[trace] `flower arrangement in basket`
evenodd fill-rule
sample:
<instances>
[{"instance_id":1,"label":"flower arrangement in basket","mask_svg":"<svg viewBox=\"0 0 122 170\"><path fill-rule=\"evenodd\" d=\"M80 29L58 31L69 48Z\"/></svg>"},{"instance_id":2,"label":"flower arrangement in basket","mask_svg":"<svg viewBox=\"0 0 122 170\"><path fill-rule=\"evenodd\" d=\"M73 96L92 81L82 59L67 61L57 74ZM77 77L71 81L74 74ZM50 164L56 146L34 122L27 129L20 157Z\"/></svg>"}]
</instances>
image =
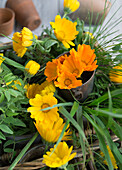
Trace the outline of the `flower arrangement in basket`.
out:
<instances>
[{"instance_id":1,"label":"flower arrangement in basket","mask_svg":"<svg viewBox=\"0 0 122 170\"><path fill-rule=\"evenodd\" d=\"M64 0L64 16L57 15L54 22L50 22L51 28L47 28L43 30L42 34L38 37L31 32L28 28L24 27L21 32L15 32L13 35L13 46L0 46L0 63L0 136L3 153L12 153L10 160L12 163L8 169L13 169L40 133L41 139L40 143L43 143L45 147L44 152L40 157L43 156L42 163L51 168L55 168L70 169L79 166L83 168L87 167L87 163L91 162L95 169L101 167L104 169L108 167L111 170L116 169L121 165L122 159L119 148L119 143L115 143L112 139L112 135L116 136L118 140L121 140L121 131L122 105L121 101L122 97L122 73L121 54L117 54L121 51L121 45L120 36L115 37L112 41L104 41L104 36L109 36L108 29L105 27L97 29L98 25L91 31L91 20L90 18L89 31L85 31L84 22L78 18L74 21L67 15L76 11L79 7L80 3L76 0ZM16 136L20 136L26 134L34 134L27 144L17 156L16 144L20 141L16 140ZM78 153L78 149L82 149L82 155L80 161L73 162L77 157ZM95 141L99 141L99 150L94 151L93 146ZM117 44L108 45L111 42L118 40ZM94 129L94 133L90 133L86 130ZM112 59L113 53L117 55ZM101 23L103 17L99 23Z\"/></svg>"}]
</instances>

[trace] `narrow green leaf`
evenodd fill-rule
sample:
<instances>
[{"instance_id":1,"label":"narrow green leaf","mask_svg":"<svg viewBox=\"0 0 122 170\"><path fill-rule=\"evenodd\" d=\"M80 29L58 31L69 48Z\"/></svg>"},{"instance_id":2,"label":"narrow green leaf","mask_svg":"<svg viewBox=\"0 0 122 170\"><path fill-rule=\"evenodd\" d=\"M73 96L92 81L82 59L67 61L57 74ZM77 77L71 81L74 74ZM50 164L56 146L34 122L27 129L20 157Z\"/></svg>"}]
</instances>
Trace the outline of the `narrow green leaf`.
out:
<instances>
[{"instance_id":1,"label":"narrow green leaf","mask_svg":"<svg viewBox=\"0 0 122 170\"><path fill-rule=\"evenodd\" d=\"M108 93L105 94L92 102L93 103L88 104L88 106L99 105L97 104L101 103L107 99L108 99ZM122 88L115 90L111 92L111 97L121 94L122 94Z\"/></svg>"},{"instance_id":2,"label":"narrow green leaf","mask_svg":"<svg viewBox=\"0 0 122 170\"><path fill-rule=\"evenodd\" d=\"M11 123L13 125L17 126L26 127L26 126L20 119L11 117L6 117L4 120L5 123Z\"/></svg>"},{"instance_id":3,"label":"narrow green leaf","mask_svg":"<svg viewBox=\"0 0 122 170\"><path fill-rule=\"evenodd\" d=\"M8 152L9 153L13 152L13 149L11 148L4 148L4 152Z\"/></svg>"},{"instance_id":4,"label":"narrow green leaf","mask_svg":"<svg viewBox=\"0 0 122 170\"><path fill-rule=\"evenodd\" d=\"M48 40L47 42L46 40L45 47L47 49L48 49L55 44L58 44L58 41L54 40Z\"/></svg>"},{"instance_id":5,"label":"narrow green leaf","mask_svg":"<svg viewBox=\"0 0 122 170\"><path fill-rule=\"evenodd\" d=\"M10 94L15 97L23 95L18 91L13 89L8 89L9 94Z\"/></svg>"},{"instance_id":6,"label":"narrow green leaf","mask_svg":"<svg viewBox=\"0 0 122 170\"><path fill-rule=\"evenodd\" d=\"M0 129L4 132L8 133L9 134L13 134L13 132L7 125L1 124L0 125Z\"/></svg>"},{"instance_id":7,"label":"narrow green leaf","mask_svg":"<svg viewBox=\"0 0 122 170\"><path fill-rule=\"evenodd\" d=\"M8 146L14 143L14 141L13 140L9 140L5 142L3 146L4 146L5 149L7 145Z\"/></svg>"},{"instance_id":8,"label":"narrow green leaf","mask_svg":"<svg viewBox=\"0 0 122 170\"><path fill-rule=\"evenodd\" d=\"M2 92L0 95L0 103L2 103L4 101L5 97L4 93Z\"/></svg>"},{"instance_id":9,"label":"narrow green leaf","mask_svg":"<svg viewBox=\"0 0 122 170\"><path fill-rule=\"evenodd\" d=\"M8 90L6 90L4 91L5 97L6 97L8 102L10 101L10 92L9 94Z\"/></svg>"},{"instance_id":10,"label":"narrow green leaf","mask_svg":"<svg viewBox=\"0 0 122 170\"><path fill-rule=\"evenodd\" d=\"M0 139L6 140L6 137L2 134L4 133L0 132Z\"/></svg>"}]
</instances>

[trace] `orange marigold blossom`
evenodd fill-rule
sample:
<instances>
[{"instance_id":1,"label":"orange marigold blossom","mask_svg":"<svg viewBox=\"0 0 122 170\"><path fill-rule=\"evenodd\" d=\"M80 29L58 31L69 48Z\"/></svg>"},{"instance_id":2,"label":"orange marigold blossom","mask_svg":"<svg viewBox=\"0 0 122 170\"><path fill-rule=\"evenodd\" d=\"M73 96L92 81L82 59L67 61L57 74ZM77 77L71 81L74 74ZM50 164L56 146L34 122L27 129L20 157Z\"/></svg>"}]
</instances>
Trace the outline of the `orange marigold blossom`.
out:
<instances>
[{"instance_id":1,"label":"orange marigold blossom","mask_svg":"<svg viewBox=\"0 0 122 170\"><path fill-rule=\"evenodd\" d=\"M71 154L73 147L72 145L70 148L69 148L66 142L62 141L64 142L60 142L57 147L56 146L55 144L53 149L52 147L49 152L48 150L44 156L43 154L43 158L44 158L42 162L46 164L48 166L52 168L60 167L62 166L66 166L68 164L68 160L69 161L75 157L76 156L76 152ZM55 147L56 147L55 151L54 149ZM52 151L54 150L54 152Z\"/></svg>"},{"instance_id":2,"label":"orange marigold blossom","mask_svg":"<svg viewBox=\"0 0 122 170\"><path fill-rule=\"evenodd\" d=\"M109 76L111 81L117 83L122 83L122 64L119 65L112 68L114 69L110 71Z\"/></svg>"},{"instance_id":3,"label":"orange marigold blossom","mask_svg":"<svg viewBox=\"0 0 122 170\"><path fill-rule=\"evenodd\" d=\"M64 13L65 11L69 13L76 11L79 7L80 5L80 2L77 0L64 0Z\"/></svg>"},{"instance_id":4,"label":"orange marigold blossom","mask_svg":"<svg viewBox=\"0 0 122 170\"><path fill-rule=\"evenodd\" d=\"M54 121L47 123L49 122L44 123L46 122L41 122L37 120L35 124L36 127L39 133L44 140L50 143L54 143L57 142L60 135L64 127L65 123L63 123L63 119L59 117L60 118L56 121ZM68 124L66 131L64 133L62 140L71 140L71 135L72 133L69 128L69 126Z\"/></svg>"},{"instance_id":5,"label":"orange marigold blossom","mask_svg":"<svg viewBox=\"0 0 122 170\"><path fill-rule=\"evenodd\" d=\"M80 60L84 63L85 63L85 66L84 71L93 71L99 66L95 64L97 63L97 60L95 60L96 56L94 52L95 50L94 49L92 50L90 46L90 45L81 44L83 45L78 44L80 45L78 45L77 58L78 56Z\"/></svg>"},{"instance_id":6,"label":"orange marigold blossom","mask_svg":"<svg viewBox=\"0 0 122 170\"><path fill-rule=\"evenodd\" d=\"M32 60L31 60L26 64L25 68L27 72L31 75L35 75L38 71L40 68L40 64L39 64L36 62Z\"/></svg>"},{"instance_id":7,"label":"orange marigold blossom","mask_svg":"<svg viewBox=\"0 0 122 170\"><path fill-rule=\"evenodd\" d=\"M30 107L26 110L29 110L27 111L31 113L31 118L34 118L37 122L37 120L40 121L50 122L51 121L57 121L57 120L59 117L58 109L59 108L55 107L51 109L42 111L42 109L44 109L48 107L52 107L52 106L57 104L57 99L53 96L54 94L52 93L47 94L49 95L45 95L43 96L39 94L36 94L36 95L34 99L30 99L29 102L32 107Z\"/></svg>"},{"instance_id":8,"label":"orange marigold blossom","mask_svg":"<svg viewBox=\"0 0 122 170\"><path fill-rule=\"evenodd\" d=\"M80 59L75 55L69 55L65 60L63 63L62 68L62 72L66 72L65 71L72 73L74 76L79 77L80 77L84 70L84 66L83 68L84 64L84 63L80 61L82 60L78 60Z\"/></svg>"},{"instance_id":9,"label":"orange marigold blossom","mask_svg":"<svg viewBox=\"0 0 122 170\"><path fill-rule=\"evenodd\" d=\"M77 23L75 21L74 23L70 21L65 18L62 18L62 20L60 15L57 15L55 18L55 22L50 22L50 24L54 30L54 33L58 40L61 41L66 48L70 48L70 45L75 46L75 45L72 41L77 37L75 36L79 33L76 29L76 27Z\"/></svg>"},{"instance_id":10,"label":"orange marigold blossom","mask_svg":"<svg viewBox=\"0 0 122 170\"><path fill-rule=\"evenodd\" d=\"M82 81L81 80L77 80L76 78L72 73L68 72L64 71L66 72L62 72L61 75L60 73L57 79L57 81L54 81L55 86L60 88L61 89L68 89L75 88L82 85Z\"/></svg>"}]
</instances>

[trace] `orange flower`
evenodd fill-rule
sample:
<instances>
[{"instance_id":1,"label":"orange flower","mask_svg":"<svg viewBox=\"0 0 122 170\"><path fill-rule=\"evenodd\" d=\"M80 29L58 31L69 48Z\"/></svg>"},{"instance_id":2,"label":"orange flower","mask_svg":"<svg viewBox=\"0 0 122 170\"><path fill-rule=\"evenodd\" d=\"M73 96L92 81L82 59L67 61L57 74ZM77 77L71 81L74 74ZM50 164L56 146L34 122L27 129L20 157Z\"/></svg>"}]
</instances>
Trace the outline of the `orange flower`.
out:
<instances>
[{"instance_id":1,"label":"orange flower","mask_svg":"<svg viewBox=\"0 0 122 170\"><path fill-rule=\"evenodd\" d=\"M96 66L97 60L95 60L96 56L94 52L95 50L94 49L92 50L90 46L91 45L86 45L84 44L80 45L79 43L78 48L77 57L79 57L81 61L85 63L85 66L84 71L91 71L95 70L98 66L97 64Z\"/></svg>"},{"instance_id":2,"label":"orange flower","mask_svg":"<svg viewBox=\"0 0 122 170\"><path fill-rule=\"evenodd\" d=\"M63 63L62 70L62 72L66 72L65 71L72 73L74 76L79 77L80 77L84 70L84 66L83 68L84 65L85 64L80 61L82 60L79 60L79 57L78 59L76 55L69 55L69 57L67 57Z\"/></svg>"},{"instance_id":3,"label":"orange flower","mask_svg":"<svg viewBox=\"0 0 122 170\"><path fill-rule=\"evenodd\" d=\"M55 61L56 60L52 60L52 62L49 61L46 65L46 67L44 73L47 77L46 80L50 82L51 81L56 79L58 75L57 64Z\"/></svg>"},{"instance_id":4,"label":"orange flower","mask_svg":"<svg viewBox=\"0 0 122 170\"><path fill-rule=\"evenodd\" d=\"M63 72L58 76L57 81L54 82L55 86L60 88L61 89L68 89L75 88L82 85L82 81L81 80L77 80L76 78L72 73L68 72Z\"/></svg>"}]
</instances>

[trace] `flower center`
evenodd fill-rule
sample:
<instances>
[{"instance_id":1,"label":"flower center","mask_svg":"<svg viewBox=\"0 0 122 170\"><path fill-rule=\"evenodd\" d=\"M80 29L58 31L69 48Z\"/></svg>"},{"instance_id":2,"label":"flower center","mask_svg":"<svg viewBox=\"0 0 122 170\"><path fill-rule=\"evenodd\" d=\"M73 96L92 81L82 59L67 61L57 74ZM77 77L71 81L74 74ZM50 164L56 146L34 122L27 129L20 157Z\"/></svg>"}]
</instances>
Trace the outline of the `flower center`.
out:
<instances>
[{"instance_id":1,"label":"flower center","mask_svg":"<svg viewBox=\"0 0 122 170\"><path fill-rule=\"evenodd\" d=\"M68 86L73 82L69 79L65 79L64 83L67 87Z\"/></svg>"},{"instance_id":2,"label":"flower center","mask_svg":"<svg viewBox=\"0 0 122 170\"><path fill-rule=\"evenodd\" d=\"M77 76L79 74L79 70L77 69L76 69L72 72L75 73Z\"/></svg>"},{"instance_id":3,"label":"flower center","mask_svg":"<svg viewBox=\"0 0 122 170\"><path fill-rule=\"evenodd\" d=\"M41 109L45 109L46 108L51 106L47 103L43 103L41 107ZM45 113L49 112L50 108L49 110L42 111Z\"/></svg>"}]
</instances>

